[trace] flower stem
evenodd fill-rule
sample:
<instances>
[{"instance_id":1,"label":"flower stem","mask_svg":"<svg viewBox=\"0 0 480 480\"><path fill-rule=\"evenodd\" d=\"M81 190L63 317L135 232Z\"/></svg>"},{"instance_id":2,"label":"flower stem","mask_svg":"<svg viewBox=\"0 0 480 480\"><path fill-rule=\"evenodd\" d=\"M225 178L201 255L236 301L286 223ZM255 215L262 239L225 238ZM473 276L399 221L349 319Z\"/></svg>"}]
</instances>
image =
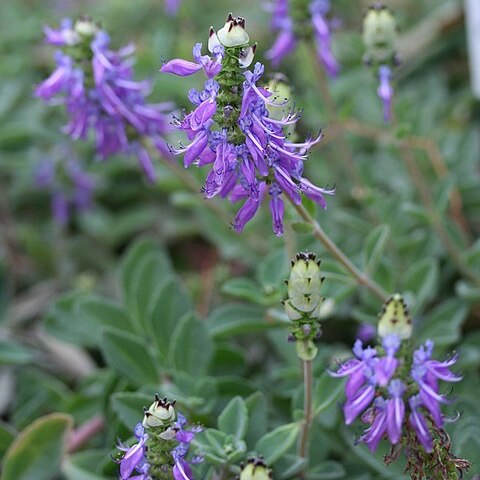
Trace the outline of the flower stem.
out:
<instances>
[{"instance_id":1,"label":"flower stem","mask_svg":"<svg viewBox=\"0 0 480 480\"><path fill-rule=\"evenodd\" d=\"M298 451L299 456L307 459L306 465L308 465L308 453L307 449L308 445L309 430L313 419L313 397L312 393L313 387L313 375L312 360L303 360L304 393L304 421L302 427L299 444Z\"/></svg>"},{"instance_id":2,"label":"flower stem","mask_svg":"<svg viewBox=\"0 0 480 480\"><path fill-rule=\"evenodd\" d=\"M383 302L387 298L388 294L372 279L366 274L354 265L325 232L314 218L308 212L302 204L298 205L290 200L291 203L302 218L313 227L313 236L322 243L325 247L332 255L348 272L356 281L359 285L368 289Z\"/></svg>"}]
</instances>

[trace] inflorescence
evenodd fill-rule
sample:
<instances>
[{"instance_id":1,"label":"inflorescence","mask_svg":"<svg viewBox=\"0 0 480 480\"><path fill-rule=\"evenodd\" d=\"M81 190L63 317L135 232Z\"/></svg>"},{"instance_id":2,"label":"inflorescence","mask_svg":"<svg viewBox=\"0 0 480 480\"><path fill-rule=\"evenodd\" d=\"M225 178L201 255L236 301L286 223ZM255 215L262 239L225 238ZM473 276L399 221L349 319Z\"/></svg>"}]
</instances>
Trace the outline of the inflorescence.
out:
<instances>
[{"instance_id":1,"label":"inflorescence","mask_svg":"<svg viewBox=\"0 0 480 480\"><path fill-rule=\"evenodd\" d=\"M363 41L365 49L364 63L372 68L379 80L379 85L377 90L377 94L383 105L383 117L385 123L389 123L392 119L392 112L393 88L391 83L392 79L392 71L399 63L399 58L395 46L397 34L397 26L395 18L390 10L383 4L378 3L369 7L364 17L363 26Z\"/></svg>"},{"instance_id":2,"label":"inflorescence","mask_svg":"<svg viewBox=\"0 0 480 480\"><path fill-rule=\"evenodd\" d=\"M270 208L273 220L273 230L276 235L283 235L284 200L283 193L296 205L302 202L302 193L325 208L326 204L324 195L333 195L335 190L317 187L302 175L308 150L322 138L321 134L300 143L292 143L287 137L286 129L299 120L299 112L290 112L278 120L269 113L269 106L278 106L278 100L272 92L258 84L264 73L264 66L257 62L252 71L248 69L255 55L256 45L249 46L249 37L245 29L245 20L229 15L226 25L216 33L211 27L208 48L212 56L201 54L202 43L196 44L193 49L194 62L180 59L169 60L162 67L160 71L186 77L202 69L208 78L202 91L192 89L189 93L189 99L195 106L194 110L176 122L178 128L184 131L190 143L177 149L172 148L173 154L184 154L184 165L212 166L202 190L208 199L220 194L221 198L229 197L232 202L245 201L234 219L233 228L240 233L247 222L253 218L266 196L270 195Z\"/></svg>"},{"instance_id":3,"label":"inflorescence","mask_svg":"<svg viewBox=\"0 0 480 480\"><path fill-rule=\"evenodd\" d=\"M386 457L386 462L393 461L403 449L407 456L407 470L419 469L425 471L436 471L442 468L447 472L460 467L464 461L457 459L442 447L447 434L443 429L444 420L440 405L450 403L446 396L439 393L439 381L458 382L463 378L449 370L458 361L456 355L442 362L432 359L434 344L430 339L414 351L410 342L412 324L407 308L401 296L396 294L388 299L380 316L378 332L381 339L381 346L364 348L361 340L357 338L353 350L355 358L348 360L335 372L330 374L337 377L347 377L345 390L346 400L343 409L346 424L350 426L359 416L364 423L370 424L358 441L366 443L370 451L375 451L383 438L387 439L393 447L390 456Z\"/></svg>"},{"instance_id":4,"label":"inflorescence","mask_svg":"<svg viewBox=\"0 0 480 480\"><path fill-rule=\"evenodd\" d=\"M50 76L36 87L35 95L45 100L64 104L70 121L65 128L66 133L74 140L85 139L91 129L95 134L97 152L102 160L119 153L136 155L141 166L149 181L155 181L155 172L153 164L145 144L147 138L163 156L169 156L169 152L163 137L170 127L165 112L172 105L168 104L150 104L145 101L150 89L148 81L138 82L134 80L132 67L134 48L130 45L116 51L110 49L110 37L89 18L82 18L74 23L67 19L63 21L59 29L45 28L46 42L59 48L55 55L57 67Z\"/></svg>"},{"instance_id":5,"label":"inflorescence","mask_svg":"<svg viewBox=\"0 0 480 480\"><path fill-rule=\"evenodd\" d=\"M196 434L203 429L197 426L186 429L187 421L181 413L177 414L174 407L175 402L169 402L166 398L162 399L156 394L155 400L149 408L145 409L143 422L138 424L135 428L134 435L138 442L129 447L123 444L118 445L120 451L125 452L116 462L120 464L120 480L165 480L173 478L175 480L194 480L191 465L204 461L201 457L194 457L187 461L187 456L190 445Z\"/></svg>"}]
</instances>

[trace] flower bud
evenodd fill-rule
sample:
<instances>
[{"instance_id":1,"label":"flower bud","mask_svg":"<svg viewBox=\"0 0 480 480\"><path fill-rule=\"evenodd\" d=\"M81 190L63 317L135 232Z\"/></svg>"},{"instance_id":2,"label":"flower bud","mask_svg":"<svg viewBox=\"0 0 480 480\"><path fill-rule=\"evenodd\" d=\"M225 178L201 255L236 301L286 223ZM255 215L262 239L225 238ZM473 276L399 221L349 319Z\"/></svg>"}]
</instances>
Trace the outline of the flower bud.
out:
<instances>
[{"instance_id":1,"label":"flower bud","mask_svg":"<svg viewBox=\"0 0 480 480\"><path fill-rule=\"evenodd\" d=\"M395 45L397 34L397 26L395 18L389 9L380 4L376 4L368 9L363 22L363 41L366 51L366 59L367 63L375 63L373 64L395 62Z\"/></svg>"},{"instance_id":2,"label":"flower bud","mask_svg":"<svg viewBox=\"0 0 480 480\"><path fill-rule=\"evenodd\" d=\"M261 457L259 458L252 458L248 459L246 464L242 464L241 467L242 469L238 480L271 480L272 476L271 471L267 466Z\"/></svg>"},{"instance_id":3,"label":"flower bud","mask_svg":"<svg viewBox=\"0 0 480 480\"><path fill-rule=\"evenodd\" d=\"M75 22L74 27L75 32L82 37L93 37L99 30L97 25L91 18L87 17L81 17Z\"/></svg>"},{"instance_id":4,"label":"flower bud","mask_svg":"<svg viewBox=\"0 0 480 480\"><path fill-rule=\"evenodd\" d=\"M284 303L285 311L291 320L298 320L305 316L312 318L318 318L319 314L319 310L323 299L320 294L320 290L323 280L320 276L319 261L317 264L315 254L306 252L297 254L295 261L292 261L292 267L289 280L286 282L288 286L288 298Z\"/></svg>"},{"instance_id":5,"label":"flower bud","mask_svg":"<svg viewBox=\"0 0 480 480\"><path fill-rule=\"evenodd\" d=\"M144 427L157 427L165 425L171 422L175 419L175 412L174 407L175 401L170 402L165 398L161 399L155 394L155 400L148 409L145 409L143 422L142 423Z\"/></svg>"},{"instance_id":6,"label":"flower bud","mask_svg":"<svg viewBox=\"0 0 480 480\"><path fill-rule=\"evenodd\" d=\"M244 45L248 44L249 40L249 36L245 30L245 20L241 17L236 18L229 14L227 21L224 26L224 27L219 30L217 34L218 39L223 46L228 47L235 47Z\"/></svg>"},{"instance_id":7,"label":"flower bud","mask_svg":"<svg viewBox=\"0 0 480 480\"><path fill-rule=\"evenodd\" d=\"M403 298L400 294L394 294L387 299L379 316L378 327L378 334L382 339L388 335L395 334L402 340L410 338L412 333L412 322L405 302Z\"/></svg>"}]
</instances>

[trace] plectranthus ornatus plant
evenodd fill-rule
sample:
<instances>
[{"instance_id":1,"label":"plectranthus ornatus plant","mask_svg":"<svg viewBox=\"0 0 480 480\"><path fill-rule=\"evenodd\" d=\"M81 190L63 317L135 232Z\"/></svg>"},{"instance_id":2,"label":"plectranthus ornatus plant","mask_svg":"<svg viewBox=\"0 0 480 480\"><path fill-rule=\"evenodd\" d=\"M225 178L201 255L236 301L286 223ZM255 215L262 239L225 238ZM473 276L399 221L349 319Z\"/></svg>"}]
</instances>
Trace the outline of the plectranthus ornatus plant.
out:
<instances>
[{"instance_id":1,"label":"plectranthus ornatus plant","mask_svg":"<svg viewBox=\"0 0 480 480\"><path fill-rule=\"evenodd\" d=\"M275 0L267 6L272 15L271 28L278 33L276 40L266 55L271 61L274 66L278 66L285 56L292 52L296 48L298 41L305 40L314 42L318 59L329 76L334 77L338 74L340 67L332 52L332 29L334 22L329 17L331 6L330 0Z\"/></svg>"},{"instance_id":2,"label":"plectranthus ornatus plant","mask_svg":"<svg viewBox=\"0 0 480 480\"><path fill-rule=\"evenodd\" d=\"M377 90L377 94L383 104L384 122L389 123L392 119L392 114L393 88L391 83L393 68L399 65L399 58L395 46L397 34L397 26L395 18L391 11L384 4L374 4L368 8L364 16L362 36L365 50L364 61L374 72L380 82Z\"/></svg>"},{"instance_id":3,"label":"plectranthus ornatus plant","mask_svg":"<svg viewBox=\"0 0 480 480\"><path fill-rule=\"evenodd\" d=\"M174 408L175 402L170 402L157 396L149 408L145 409L143 422L136 426L134 433L137 442L129 447L121 444L117 447L124 453L114 460L120 465L119 471L121 480L194 480L191 465L203 461L201 457L194 457L187 461L187 456L190 445L196 434L202 430L200 427L187 428L187 423L185 418L181 413L177 413Z\"/></svg>"},{"instance_id":4,"label":"plectranthus ornatus plant","mask_svg":"<svg viewBox=\"0 0 480 480\"><path fill-rule=\"evenodd\" d=\"M302 204L302 193L325 208L326 204L324 196L333 194L334 190L317 187L302 175L309 148L321 140L321 133L303 142L294 143L287 138L286 128L298 121L299 113L293 111L278 119L271 116L267 107L271 105L278 106L278 99L275 94L260 85L264 72L264 67L260 62L254 65L253 71L248 69L253 60L257 45L249 45L249 37L245 29L245 19L229 16L226 23L217 33L211 27L208 48L212 56L202 55L202 43L197 43L193 49L194 62L180 59L171 60L162 65L161 72L183 76L187 76L203 70L208 79L202 92L192 89L189 93L189 99L195 106L193 111L177 121L178 128L184 131L190 143L172 150L174 154L184 154L184 165L211 166L203 191L207 199L216 196L229 197L232 202L244 201L233 222L234 230L241 232L248 221L252 219L268 194L274 233L279 236L283 234L284 195L295 204Z\"/></svg>"},{"instance_id":5,"label":"plectranthus ornatus plant","mask_svg":"<svg viewBox=\"0 0 480 480\"><path fill-rule=\"evenodd\" d=\"M94 132L97 152L102 161L118 153L135 154L149 182L155 180L155 171L150 155L144 143L148 140L163 156L170 156L163 135L170 129L165 111L171 104L155 104L147 103L146 98L150 90L149 82L145 81L139 82L134 80L132 64L134 49L131 44L117 51L110 49L110 36L90 19L84 17L74 23L68 19L63 21L59 29L45 28L46 42L58 48L55 55L56 68L50 76L36 87L35 95L53 104L64 104L69 120L64 130L74 140L86 140L90 131Z\"/></svg>"},{"instance_id":6,"label":"plectranthus ornatus plant","mask_svg":"<svg viewBox=\"0 0 480 480\"><path fill-rule=\"evenodd\" d=\"M432 359L434 344L430 339L415 349L411 340L412 324L405 302L398 293L388 298L379 317L378 333L381 343L378 347L364 347L360 338L356 341L353 350L355 358L345 361L332 376L347 377L345 390L346 400L343 409L346 424L350 425L358 418L369 425L357 441L365 443L371 451L375 451L383 438L391 444L390 454L385 457L386 464L396 460L403 450L406 457L406 470L414 480L427 479L431 480L460 479L463 471L469 468L468 461L455 457L451 450L450 439L443 427L446 419L441 413L441 405L450 403L449 398L440 393L439 382L458 382L463 378L451 370L457 360L456 354L443 362Z\"/></svg>"}]
</instances>

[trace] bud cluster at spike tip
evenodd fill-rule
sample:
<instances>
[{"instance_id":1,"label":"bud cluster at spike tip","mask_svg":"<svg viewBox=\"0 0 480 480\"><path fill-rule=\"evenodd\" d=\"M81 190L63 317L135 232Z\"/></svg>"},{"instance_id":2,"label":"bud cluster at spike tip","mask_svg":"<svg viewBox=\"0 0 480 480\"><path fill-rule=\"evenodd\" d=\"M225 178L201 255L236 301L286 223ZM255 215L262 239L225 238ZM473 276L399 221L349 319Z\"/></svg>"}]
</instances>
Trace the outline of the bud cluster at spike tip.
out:
<instances>
[{"instance_id":1,"label":"bud cluster at spike tip","mask_svg":"<svg viewBox=\"0 0 480 480\"><path fill-rule=\"evenodd\" d=\"M199 427L186 428L187 424L186 418L174 409L175 401L169 401L165 398L161 399L157 394L155 400L149 408L144 410L144 420L135 427L134 435L138 442L129 447L121 443L117 447L123 454L119 459L115 460L120 466L120 480L160 480L173 478L175 480L194 480L191 465L204 461L202 457L194 457L187 461L187 455L195 434L203 430Z\"/></svg>"},{"instance_id":2,"label":"bud cluster at spike tip","mask_svg":"<svg viewBox=\"0 0 480 480\"><path fill-rule=\"evenodd\" d=\"M380 347L365 347L360 339L356 340L353 350L355 358L348 360L335 372L330 372L332 376L347 377L345 390L346 402L343 408L346 425L351 424L358 417L370 425L358 440L365 443L374 452L382 438L387 438L392 445L403 445L410 449L415 447L407 444L413 436L408 434L412 431L418 444L422 445L426 452L433 452L435 440L442 430L443 424L441 405L449 403L448 399L439 392L439 380L450 382L458 382L462 378L449 370L457 361L456 355L443 362L432 359L433 343L430 339L413 352L409 340L411 333L411 321L404 300L398 293L388 299L380 316L379 331L382 343Z\"/></svg>"},{"instance_id":3,"label":"bud cluster at spike tip","mask_svg":"<svg viewBox=\"0 0 480 480\"><path fill-rule=\"evenodd\" d=\"M244 19L234 18L230 13L224 26L217 32L211 27L208 46L211 55L202 55L202 44L196 44L193 49L193 61L178 59L169 60L161 68L162 72L183 76L187 76L203 70L207 78L203 91L190 90L189 99L195 106L194 110L176 121L177 128L184 131L190 143L171 150L175 154L183 154L185 168L191 165L210 166L203 191L207 199L216 196L227 197L233 202L244 201L233 222L234 229L241 233L247 222L252 219L268 195L274 233L279 236L283 234L284 202L285 195L295 204L302 203L302 193L326 209L325 195L334 195L334 189L319 188L302 175L308 150L322 139L321 133L303 142L295 143L289 140L287 130L300 119L298 112L289 112L279 119L271 117L268 105L280 106L275 93L259 85L264 72L264 65L256 63L252 71L247 68L252 64L257 45L250 46Z\"/></svg>"},{"instance_id":4,"label":"bud cluster at spike tip","mask_svg":"<svg viewBox=\"0 0 480 480\"><path fill-rule=\"evenodd\" d=\"M70 121L65 127L65 132L74 140L86 140L90 131L94 132L97 152L102 161L115 154L135 155L148 180L155 181L155 171L150 155L144 144L147 139L163 156L171 156L163 137L170 128L166 110L171 109L171 104L155 104L147 103L146 98L150 91L150 83L145 81L139 82L133 79L134 47L130 45L115 51L110 48L110 39L107 33L99 28L91 19L84 17L74 23L68 19L63 21L59 29L45 28L46 42L58 48L55 55L57 67L50 76L36 87L35 95L54 104L63 103Z\"/></svg>"},{"instance_id":5,"label":"bud cluster at spike tip","mask_svg":"<svg viewBox=\"0 0 480 480\"><path fill-rule=\"evenodd\" d=\"M300 39L312 36L314 41L318 58L327 73L331 77L336 77L340 69L339 65L332 52L332 30L335 22L329 20L328 15L330 11L330 0L314 0L302 2L287 0L276 0L267 6L272 15L271 28L278 33L276 40L266 55L275 67L279 65L285 56L292 52Z\"/></svg>"},{"instance_id":6,"label":"bud cluster at spike tip","mask_svg":"<svg viewBox=\"0 0 480 480\"><path fill-rule=\"evenodd\" d=\"M321 327L319 323L321 305L324 299L320 294L320 289L324 279L320 274L320 261L316 260L315 254L308 252L299 252L293 261L289 279L285 281L288 289L287 299L282 302L286 312L291 322L289 329L290 333L288 338L289 342L295 342L298 356L303 360L312 360L317 355L317 348L314 343L321 338Z\"/></svg>"},{"instance_id":7,"label":"bud cluster at spike tip","mask_svg":"<svg viewBox=\"0 0 480 480\"><path fill-rule=\"evenodd\" d=\"M379 81L379 85L377 89L377 94L382 102L384 122L389 123L392 119L392 113L393 89L392 84L393 68L399 64L399 59L395 45L397 37L397 26L395 18L391 11L384 4L378 3L369 7L364 16L362 37L365 49L364 62L373 69Z\"/></svg>"},{"instance_id":8,"label":"bud cluster at spike tip","mask_svg":"<svg viewBox=\"0 0 480 480\"><path fill-rule=\"evenodd\" d=\"M237 480L272 480L272 471L268 467L264 461L263 457L259 456L261 457L249 458L246 463L242 463L240 466L241 470L240 474L237 478Z\"/></svg>"}]
</instances>

